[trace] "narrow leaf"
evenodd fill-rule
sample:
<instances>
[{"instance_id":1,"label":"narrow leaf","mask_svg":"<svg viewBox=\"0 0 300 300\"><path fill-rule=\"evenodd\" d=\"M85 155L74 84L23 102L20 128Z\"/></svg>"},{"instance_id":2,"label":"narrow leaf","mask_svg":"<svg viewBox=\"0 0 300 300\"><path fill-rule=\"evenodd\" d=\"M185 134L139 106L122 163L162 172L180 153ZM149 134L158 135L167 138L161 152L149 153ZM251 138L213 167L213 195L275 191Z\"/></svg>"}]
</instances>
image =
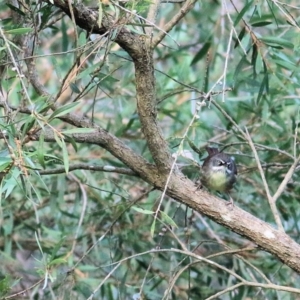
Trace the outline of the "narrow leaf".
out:
<instances>
[{"instance_id":1,"label":"narrow leaf","mask_svg":"<svg viewBox=\"0 0 300 300\"><path fill-rule=\"evenodd\" d=\"M98 25L100 28L102 23L103 13L102 3L100 0L98 4L99 5L98 8Z\"/></svg>"},{"instance_id":2,"label":"narrow leaf","mask_svg":"<svg viewBox=\"0 0 300 300\"><path fill-rule=\"evenodd\" d=\"M23 16L26 16L26 14L21 10L15 6L11 4L7 3L6 2L6 6L7 6L13 10L14 11Z\"/></svg>"},{"instance_id":3,"label":"narrow leaf","mask_svg":"<svg viewBox=\"0 0 300 300\"><path fill-rule=\"evenodd\" d=\"M80 94L80 90L79 89L75 83L70 83L70 87L73 92L77 94Z\"/></svg>"},{"instance_id":4,"label":"narrow leaf","mask_svg":"<svg viewBox=\"0 0 300 300\"><path fill-rule=\"evenodd\" d=\"M246 27L244 26L238 36L238 38L235 43L234 48L236 48L239 44L240 46L240 43L242 40L246 32Z\"/></svg>"},{"instance_id":5,"label":"narrow leaf","mask_svg":"<svg viewBox=\"0 0 300 300\"><path fill-rule=\"evenodd\" d=\"M266 87L266 85L268 82L268 74L266 73L260 86L259 92L257 98L257 104L259 103L264 91Z\"/></svg>"},{"instance_id":6,"label":"narrow leaf","mask_svg":"<svg viewBox=\"0 0 300 300\"><path fill-rule=\"evenodd\" d=\"M32 31L34 29L30 28L16 28L18 29L14 29L5 31L6 34L10 34L17 35L25 34Z\"/></svg>"},{"instance_id":7,"label":"narrow leaf","mask_svg":"<svg viewBox=\"0 0 300 300\"><path fill-rule=\"evenodd\" d=\"M277 59L273 59L272 61L278 65L288 70L293 71L299 72L299 67L294 64L290 62Z\"/></svg>"},{"instance_id":8,"label":"narrow leaf","mask_svg":"<svg viewBox=\"0 0 300 300\"><path fill-rule=\"evenodd\" d=\"M244 7L238 15L234 23L234 27L238 24L243 17L244 15L250 7L252 5L253 1L253 0L251 1L244 6Z\"/></svg>"},{"instance_id":9,"label":"narrow leaf","mask_svg":"<svg viewBox=\"0 0 300 300\"><path fill-rule=\"evenodd\" d=\"M253 44L253 49L252 54L251 63L253 67L253 76L255 80L256 77L256 61L258 54L257 45L255 44Z\"/></svg>"},{"instance_id":10,"label":"narrow leaf","mask_svg":"<svg viewBox=\"0 0 300 300\"><path fill-rule=\"evenodd\" d=\"M166 212L161 211L162 220L166 223L177 228L178 228L178 227L172 218L165 213Z\"/></svg>"},{"instance_id":11,"label":"narrow leaf","mask_svg":"<svg viewBox=\"0 0 300 300\"><path fill-rule=\"evenodd\" d=\"M144 214L145 214L151 215L155 212L141 208L134 206L132 206L132 210L133 209L138 212Z\"/></svg>"},{"instance_id":12,"label":"narrow leaf","mask_svg":"<svg viewBox=\"0 0 300 300\"><path fill-rule=\"evenodd\" d=\"M264 37L260 39L260 40L268 45L275 45L288 48L293 49L294 46L293 43L288 40L282 38L272 37Z\"/></svg>"},{"instance_id":13,"label":"narrow leaf","mask_svg":"<svg viewBox=\"0 0 300 300\"><path fill-rule=\"evenodd\" d=\"M57 136L57 135L54 131L54 137L58 145L62 148L63 147L61 139Z\"/></svg>"},{"instance_id":14,"label":"narrow leaf","mask_svg":"<svg viewBox=\"0 0 300 300\"><path fill-rule=\"evenodd\" d=\"M69 171L69 158L66 145L64 140L62 140L62 143L63 147L62 145L63 157L64 165L66 173L67 175Z\"/></svg>"},{"instance_id":15,"label":"narrow leaf","mask_svg":"<svg viewBox=\"0 0 300 300\"><path fill-rule=\"evenodd\" d=\"M55 118L57 118L61 116L65 115L71 111L77 106L81 103L79 102L73 102L66 105L62 106L53 112L51 116L49 117L49 121Z\"/></svg>"},{"instance_id":16,"label":"narrow leaf","mask_svg":"<svg viewBox=\"0 0 300 300\"><path fill-rule=\"evenodd\" d=\"M73 134L90 133L94 133L97 131L93 128L75 128L73 129L68 129L61 132L63 134Z\"/></svg>"},{"instance_id":17,"label":"narrow leaf","mask_svg":"<svg viewBox=\"0 0 300 300\"><path fill-rule=\"evenodd\" d=\"M209 41L210 42L206 42L200 50L195 56L192 61L191 64L192 65L196 64L199 60L201 60L202 57L206 55L209 50L211 46L211 42Z\"/></svg>"},{"instance_id":18,"label":"narrow leaf","mask_svg":"<svg viewBox=\"0 0 300 300\"><path fill-rule=\"evenodd\" d=\"M43 168L45 169L46 165L45 164L44 155L45 157L44 142L44 135L43 130L39 138L39 142L37 150L37 157L38 161Z\"/></svg>"},{"instance_id":19,"label":"narrow leaf","mask_svg":"<svg viewBox=\"0 0 300 300\"><path fill-rule=\"evenodd\" d=\"M254 23L250 24L254 27L261 27L269 25L273 23L272 21L260 21L256 22L252 22Z\"/></svg>"},{"instance_id":20,"label":"narrow leaf","mask_svg":"<svg viewBox=\"0 0 300 300\"><path fill-rule=\"evenodd\" d=\"M48 265L49 267L54 265L58 265L65 264L67 262L65 258L59 258L52 260Z\"/></svg>"},{"instance_id":21,"label":"narrow leaf","mask_svg":"<svg viewBox=\"0 0 300 300\"><path fill-rule=\"evenodd\" d=\"M155 227L156 223L156 222L155 218L151 226L150 232L152 237L154 236Z\"/></svg>"}]
</instances>

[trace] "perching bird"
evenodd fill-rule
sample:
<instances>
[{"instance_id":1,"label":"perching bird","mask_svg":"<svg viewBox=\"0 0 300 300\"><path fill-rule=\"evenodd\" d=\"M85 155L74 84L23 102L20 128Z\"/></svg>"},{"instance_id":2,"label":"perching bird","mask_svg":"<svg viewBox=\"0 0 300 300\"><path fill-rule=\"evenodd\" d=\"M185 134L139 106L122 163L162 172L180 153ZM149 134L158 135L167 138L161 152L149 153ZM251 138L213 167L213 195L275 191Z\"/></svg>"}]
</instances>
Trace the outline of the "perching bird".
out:
<instances>
[{"instance_id":1,"label":"perching bird","mask_svg":"<svg viewBox=\"0 0 300 300\"><path fill-rule=\"evenodd\" d=\"M206 188L217 191L222 193L223 192L228 193L231 189L236 181L237 173L237 168L235 163L233 159L228 155L219 151L217 148L207 147L208 156L205 160L202 166L202 170L201 181ZM230 199L230 200L232 204L232 199Z\"/></svg>"}]
</instances>

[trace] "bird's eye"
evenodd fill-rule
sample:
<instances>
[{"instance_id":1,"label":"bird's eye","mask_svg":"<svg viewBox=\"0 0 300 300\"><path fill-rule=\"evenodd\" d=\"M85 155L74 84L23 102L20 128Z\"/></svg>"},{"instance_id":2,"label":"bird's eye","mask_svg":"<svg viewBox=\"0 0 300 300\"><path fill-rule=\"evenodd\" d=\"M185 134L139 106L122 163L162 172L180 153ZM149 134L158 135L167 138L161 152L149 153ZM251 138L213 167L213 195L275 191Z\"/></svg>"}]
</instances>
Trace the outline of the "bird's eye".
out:
<instances>
[{"instance_id":1,"label":"bird's eye","mask_svg":"<svg viewBox=\"0 0 300 300\"><path fill-rule=\"evenodd\" d=\"M220 160L218 162L218 166L223 166L225 164L224 161Z\"/></svg>"}]
</instances>

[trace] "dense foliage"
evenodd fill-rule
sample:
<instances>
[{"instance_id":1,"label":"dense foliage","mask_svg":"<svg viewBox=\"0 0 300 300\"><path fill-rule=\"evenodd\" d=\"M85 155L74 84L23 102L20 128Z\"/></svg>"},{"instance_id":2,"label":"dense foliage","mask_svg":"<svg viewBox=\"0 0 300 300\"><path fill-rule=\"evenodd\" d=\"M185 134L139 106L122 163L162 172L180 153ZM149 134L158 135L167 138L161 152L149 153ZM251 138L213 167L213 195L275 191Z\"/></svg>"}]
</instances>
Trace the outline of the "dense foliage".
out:
<instances>
[{"instance_id":1,"label":"dense foliage","mask_svg":"<svg viewBox=\"0 0 300 300\"><path fill-rule=\"evenodd\" d=\"M273 255L259 248L246 237L237 234L184 204L165 194L153 183L115 155L108 141L96 140L95 129L103 129L150 163L157 164L147 136L137 102L137 81L139 77L130 52L118 39L126 30L144 40L153 28L153 41L167 30L168 34L153 47L157 123L173 157L177 158L176 167L194 182L198 179L206 145L216 146L235 157L238 168L238 181L232 193L235 205L275 227L282 227L288 236L299 243L300 229L299 127L300 117L300 72L299 4L294 0L289 0L285 3L274 0L258 1L191 1L184 17L170 23L188 2L162 1L158 7L158 16L148 23L154 2L143 0L93 2L86 0L81 3L58 0L40 1L13 0L0 2L0 66L1 82L0 99L1 113L0 124L1 146L0 167L1 177L0 240L0 297L7 299L23 296L30 299L158 299L299 299L299 275ZM108 29L91 34L83 24L78 22L76 12L78 8L90 7L98 17L95 24L106 29L107 18L113 25ZM73 8L68 16L61 3Z\"/></svg>"}]
</instances>

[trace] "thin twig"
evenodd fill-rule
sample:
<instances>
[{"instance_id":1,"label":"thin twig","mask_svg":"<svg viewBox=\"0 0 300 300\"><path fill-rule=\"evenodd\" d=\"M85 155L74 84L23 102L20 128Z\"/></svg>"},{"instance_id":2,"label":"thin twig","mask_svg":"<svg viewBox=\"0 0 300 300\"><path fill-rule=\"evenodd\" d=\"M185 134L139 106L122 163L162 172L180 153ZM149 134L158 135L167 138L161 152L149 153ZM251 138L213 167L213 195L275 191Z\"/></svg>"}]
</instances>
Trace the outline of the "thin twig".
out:
<instances>
[{"instance_id":1,"label":"thin twig","mask_svg":"<svg viewBox=\"0 0 300 300\"><path fill-rule=\"evenodd\" d=\"M292 177L297 166L300 160L300 154L297 159L296 158L294 162L286 174L280 185L275 193L272 198L272 202L273 200L274 204L283 192L286 186Z\"/></svg>"},{"instance_id":2,"label":"thin twig","mask_svg":"<svg viewBox=\"0 0 300 300\"><path fill-rule=\"evenodd\" d=\"M82 201L80 218L78 224L75 235L73 241L72 247L70 253L69 251L70 256L74 252L77 241L79 234L80 229L82 225L83 221L87 206L87 193L84 187L84 186L78 178L72 174L69 174L69 175L79 186L81 191L82 197Z\"/></svg>"},{"instance_id":3,"label":"thin twig","mask_svg":"<svg viewBox=\"0 0 300 300\"><path fill-rule=\"evenodd\" d=\"M194 258L198 260L198 262L202 262L223 271L237 279L241 281L241 285L256 287L268 289L272 289L281 291L285 291L300 294L300 289L284 286L273 284L268 284L254 282L246 280L235 272L213 261L188 251L171 248L172 249L154 249L147 251L135 254L122 259L116 262L109 264L110 267L115 266L109 273L94 290L88 299L92 299L93 295L98 291L105 282L120 265L128 260L152 253L166 253L170 252L173 253L177 253L189 256ZM234 289L237 287L233 285ZM226 292L230 289L229 287ZM216 298L214 297L209 299Z\"/></svg>"},{"instance_id":4,"label":"thin twig","mask_svg":"<svg viewBox=\"0 0 300 300\"><path fill-rule=\"evenodd\" d=\"M225 102L225 97L226 81L226 75L228 64L228 62L230 54L231 43L232 41L233 29L231 29L228 43L226 55L224 68L223 75L224 79L223 81L222 98L222 102Z\"/></svg>"},{"instance_id":5,"label":"thin twig","mask_svg":"<svg viewBox=\"0 0 300 300\"><path fill-rule=\"evenodd\" d=\"M0 34L2 37L5 43L5 45L9 54L14 67L14 72L15 70L17 74L24 92L28 101L32 106L33 104L33 103L28 92L27 87L23 79L25 77L21 70L20 70L10 46L10 45L0 25Z\"/></svg>"},{"instance_id":6,"label":"thin twig","mask_svg":"<svg viewBox=\"0 0 300 300\"><path fill-rule=\"evenodd\" d=\"M160 200L155 213L154 220L153 222L155 223L159 212L160 212L160 208L162 204L162 202L165 196L173 171L176 165L179 154L180 154L179 151L181 151L182 145L185 140L188 133L195 120L196 119L201 108L201 103L198 108L195 112L187 128L182 137L179 147L178 146L179 149L180 150L175 153L175 157L172 164L169 174L162 193Z\"/></svg>"},{"instance_id":7,"label":"thin twig","mask_svg":"<svg viewBox=\"0 0 300 300\"><path fill-rule=\"evenodd\" d=\"M174 28L175 25L192 9L197 1L198 0L187 0L185 4L183 6L173 18L164 26L164 30L161 30L159 34L153 39L151 47L154 48L161 42L163 38L167 35L169 36L167 32Z\"/></svg>"},{"instance_id":8,"label":"thin twig","mask_svg":"<svg viewBox=\"0 0 300 300\"><path fill-rule=\"evenodd\" d=\"M159 7L161 3L161 1L159 0L155 0L150 2L149 10L147 16L147 21L155 25L156 21ZM153 26L149 27L146 27L145 29L146 33L150 36L150 43L152 42L153 34Z\"/></svg>"},{"instance_id":9,"label":"thin twig","mask_svg":"<svg viewBox=\"0 0 300 300\"><path fill-rule=\"evenodd\" d=\"M134 205L155 189L151 188L141 195L139 196L129 203L129 205L115 218L112 223L102 236L87 250L81 258L80 258L69 272L73 272L85 257L101 242L112 229L113 227L118 221L123 214Z\"/></svg>"},{"instance_id":10,"label":"thin twig","mask_svg":"<svg viewBox=\"0 0 300 300\"><path fill-rule=\"evenodd\" d=\"M291 14L289 14L279 5L278 4L278 3L282 4L281 3L275 0L271 0L274 4L274 5L278 7L278 8L285 16L291 24L299 29L300 29L300 28L297 23L296 21Z\"/></svg>"},{"instance_id":11,"label":"thin twig","mask_svg":"<svg viewBox=\"0 0 300 300\"><path fill-rule=\"evenodd\" d=\"M129 10L124 7L121 6L115 2L111 0L110 2L114 3L112 4L114 5L120 9L141 19L147 23L154 27L166 35L167 35L175 42L178 47L179 45L176 41L176 40L171 37L168 33L159 27L155 24L150 21L149 21L145 18L144 18L140 15L137 14L133 11Z\"/></svg>"},{"instance_id":12,"label":"thin twig","mask_svg":"<svg viewBox=\"0 0 300 300\"><path fill-rule=\"evenodd\" d=\"M22 299L24 295L27 291L28 291L34 288L38 285L42 283L44 280L44 278L41 279L37 282L31 286L27 288L26 289L21 291L5 297L3 299L5 300L14 298L18 296L22 295Z\"/></svg>"},{"instance_id":13,"label":"thin twig","mask_svg":"<svg viewBox=\"0 0 300 300\"><path fill-rule=\"evenodd\" d=\"M260 162L260 160L255 147L253 143L247 128L245 128L246 134L247 139L252 150L261 176L266 193L269 204L279 230L283 232L284 232L284 229L281 221L279 215L278 211L272 196L271 195L268 184L266 180L264 172Z\"/></svg>"}]
</instances>

